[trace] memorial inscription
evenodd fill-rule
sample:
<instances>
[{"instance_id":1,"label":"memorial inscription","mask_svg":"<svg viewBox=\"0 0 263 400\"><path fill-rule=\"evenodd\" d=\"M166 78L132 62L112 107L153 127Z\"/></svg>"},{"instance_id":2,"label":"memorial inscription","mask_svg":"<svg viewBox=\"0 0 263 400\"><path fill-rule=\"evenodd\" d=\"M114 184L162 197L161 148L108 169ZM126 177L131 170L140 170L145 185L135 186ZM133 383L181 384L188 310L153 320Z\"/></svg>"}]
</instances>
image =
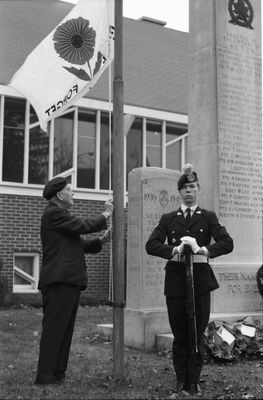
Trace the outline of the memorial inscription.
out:
<instances>
[{"instance_id":1,"label":"memorial inscription","mask_svg":"<svg viewBox=\"0 0 263 400\"><path fill-rule=\"evenodd\" d=\"M247 30L235 32L228 29L219 36L219 42L217 48L218 82L218 111L219 149L220 183L219 216L223 218L234 218L248 220L257 220L261 218L261 134L261 90L261 58L257 56L259 49L255 35L247 35Z\"/></svg>"}]
</instances>

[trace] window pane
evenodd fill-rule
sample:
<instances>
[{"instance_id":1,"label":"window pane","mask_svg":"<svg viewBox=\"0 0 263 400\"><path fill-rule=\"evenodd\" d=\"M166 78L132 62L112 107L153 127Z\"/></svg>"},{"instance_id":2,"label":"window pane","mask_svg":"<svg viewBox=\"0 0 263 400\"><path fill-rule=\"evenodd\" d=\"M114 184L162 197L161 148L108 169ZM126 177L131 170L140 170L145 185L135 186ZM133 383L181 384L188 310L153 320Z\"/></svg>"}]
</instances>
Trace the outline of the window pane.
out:
<instances>
[{"instance_id":1,"label":"window pane","mask_svg":"<svg viewBox=\"0 0 263 400\"><path fill-rule=\"evenodd\" d=\"M73 121L74 113L72 112L55 119L54 132L54 153L53 176L57 175L73 167Z\"/></svg>"},{"instance_id":2,"label":"window pane","mask_svg":"<svg viewBox=\"0 0 263 400\"><path fill-rule=\"evenodd\" d=\"M4 128L4 133L3 156L3 181L16 182L23 182L23 171L24 149L24 130L22 130L11 128Z\"/></svg>"},{"instance_id":3,"label":"window pane","mask_svg":"<svg viewBox=\"0 0 263 400\"><path fill-rule=\"evenodd\" d=\"M142 118L135 118L135 119L127 135L127 142L126 151L127 165L126 170L127 184L128 186L128 174L132 169L137 168L142 166Z\"/></svg>"},{"instance_id":4,"label":"window pane","mask_svg":"<svg viewBox=\"0 0 263 400\"><path fill-rule=\"evenodd\" d=\"M28 281L22 277L18 275L17 274L15 271L14 278L14 284L17 285L31 285L31 282Z\"/></svg>"},{"instance_id":5,"label":"window pane","mask_svg":"<svg viewBox=\"0 0 263 400\"><path fill-rule=\"evenodd\" d=\"M29 173L28 182L35 184L45 184L48 179L48 170L49 148L49 134L41 130L42 129L38 126L30 130L29 147Z\"/></svg>"},{"instance_id":6,"label":"window pane","mask_svg":"<svg viewBox=\"0 0 263 400\"><path fill-rule=\"evenodd\" d=\"M36 122L38 122L38 118L36 113L35 112L34 108L30 105L30 124L32 124Z\"/></svg>"},{"instance_id":7,"label":"window pane","mask_svg":"<svg viewBox=\"0 0 263 400\"><path fill-rule=\"evenodd\" d=\"M166 147L166 168L178 170L181 170L181 157L182 141L180 140ZM183 134L187 132L187 127L185 126L169 123L167 121L166 126L166 143L168 143L179 137Z\"/></svg>"},{"instance_id":8,"label":"window pane","mask_svg":"<svg viewBox=\"0 0 263 400\"><path fill-rule=\"evenodd\" d=\"M12 127L18 129L24 130L25 126L25 111L26 101L22 99L10 98L6 97L5 99L4 120L4 126L7 127Z\"/></svg>"},{"instance_id":9,"label":"window pane","mask_svg":"<svg viewBox=\"0 0 263 400\"><path fill-rule=\"evenodd\" d=\"M170 169L181 170L181 141L179 141L169 146L166 150L166 168Z\"/></svg>"},{"instance_id":10,"label":"window pane","mask_svg":"<svg viewBox=\"0 0 263 400\"><path fill-rule=\"evenodd\" d=\"M27 256L16 256L15 259L15 266L17 267L28 274L33 277L33 257Z\"/></svg>"},{"instance_id":11,"label":"window pane","mask_svg":"<svg viewBox=\"0 0 263 400\"><path fill-rule=\"evenodd\" d=\"M5 97L4 120L4 127L3 150L3 181L16 182L23 182L23 171L24 149L24 138L25 116L25 100L11 98Z\"/></svg>"},{"instance_id":12,"label":"window pane","mask_svg":"<svg viewBox=\"0 0 263 400\"><path fill-rule=\"evenodd\" d=\"M109 114L101 112L101 126L100 131L101 135L100 154L100 188L106 190L104 189L109 189Z\"/></svg>"},{"instance_id":13,"label":"window pane","mask_svg":"<svg viewBox=\"0 0 263 400\"><path fill-rule=\"evenodd\" d=\"M162 126L161 122L157 121L151 121L147 120L147 126L146 147L146 166L162 167L161 166L161 142L162 136L161 134L162 130Z\"/></svg>"},{"instance_id":14,"label":"window pane","mask_svg":"<svg viewBox=\"0 0 263 400\"><path fill-rule=\"evenodd\" d=\"M80 110L79 112L78 127L78 150L77 173L77 186L81 188L95 188L95 159L96 131L96 112Z\"/></svg>"},{"instance_id":15,"label":"window pane","mask_svg":"<svg viewBox=\"0 0 263 400\"><path fill-rule=\"evenodd\" d=\"M17 257L15 257L15 266L29 275L33 277L34 273L33 266L33 257L21 256ZM31 281L20 275L19 275L17 271L15 271L14 276L14 284L17 285L31 285Z\"/></svg>"}]
</instances>

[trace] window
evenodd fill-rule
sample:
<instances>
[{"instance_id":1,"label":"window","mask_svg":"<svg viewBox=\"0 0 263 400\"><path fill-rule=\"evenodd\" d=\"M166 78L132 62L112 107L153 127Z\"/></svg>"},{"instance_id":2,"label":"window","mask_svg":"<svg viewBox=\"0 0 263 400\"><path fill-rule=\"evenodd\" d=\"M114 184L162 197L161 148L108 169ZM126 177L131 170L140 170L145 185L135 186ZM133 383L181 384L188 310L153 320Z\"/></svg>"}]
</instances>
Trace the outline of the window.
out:
<instances>
[{"instance_id":1,"label":"window","mask_svg":"<svg viewBox=\"0 0 263 400\"><path fill-rule=\"evenodd\" d=\"M96 112L83 110L79 110L78 127L78 149L77 172L77 187L84 188L95 188L95 163L96 151L95 147L96 143Z\"/></svg>"},{"instance_id":2,"label":"window","mask_svg":"<svg viewBox=\"0 0 263 400\"><path fill-rule=\"evenodd\" d=\"M111 177L109 169L112 164L112 158L112 147L109 142L110 136L109 128L112 116L108 111L94 110L85 108L71 107L64 112L61 116L51 120L48 124L48 132L44 132L40 127L38 119L33 107L25 99L2 96L3 101L1 109L5 120L0 125L0 133L2 153L2 175L0 181L11 182L33 185L44 185L50 177L61 175L66 177L71 176L73 189L109 190L109 182ZM181 170L187 154L187 128L186 124L134 115L127 112L124 116L124 159L126 166L124 173L124 179L127 190L128 174L132 169L144 166L165 168Z\"/></svg>"},{"instance_id":3,"label":"window","mask_svg":"<svg viewBox=\"0 0 263 400\"><path fill-rule=\"evenodd\" d=\"M162 165L161 151L162 137L162 123L159 121L155 121L147 120L146 144L146 166L155 167L161 167Z\"/></svg>"},{"instance_id":4,"label":"window","mask_svg":"<svg viewBox=\"0 0 263 400\"><path fill-rule=\"evenodd\" d=\"M39 125L30 130L29 135L29 163L28 182L32 184L44 184L48 181L48 177L49 145L49 133L45 132L41 129Z\"/></svg>"},{"instance_id":5,"label":"window","mask_svg":"<svg viewBox=\"0 0 263 400\"><path fill-rule=\"evenodd\" d=\"M128 175L131 170L142 166L142 151L143 145L142 147L143 127L143 122L142 118L135 118L127 135L126 155L127 163L126 172L127 182L128 184Z\"/></svg>"},{"instance_id":6,"label":"window","mask_svg":"<svg viewBox=\"0 0 263 400\"><path fill-rule=\"evenodd\" d=\"M186 127L170 123L166 123L166 168L178 170L180 171L181 169L182 153L186 154L187 138L182 139L182 135L186 133L187 129ZM185 148L182 147L185 146Z\"/></svg>"},{"instance_id":7,"label":"window","mask_svg":"<svg viewBox=\"0 0 263 400\"><path fill-rule=\"evenodd\" d=\"M100 134L100 189L104 189L105 190L109 189L109 135L109 114L104 112L101 113ZM111 164L112 166L112 161Z\"/></svg>"},{"instance_id":8,"label":"window","mask_svg":"<svg viewBox=\"0 0 263 400\"><path fill-rule=\"evenodd\" d=\"M53 172L53 176L60 174L67 170L71 169L73 166L73 128L74 124L73 121L74 113L70 112L54 120L54 149Z\"/></svg>"},{"instance_id":9,"label":"window","mask_svg":"<svg viewBox=\"0 0 263 400\"><path fill-rule=\"evenodd\" d=\"M29 253L15 253L14 256L13 282L13 292L35 292L37 291L39 272L39 254Z\"/></svg>"},{"instance_id":10,"label":"window","mask_svg":"<svg viewBox=\"0 0 263 400\"><path fill-rule=\"evenodd\" d=\"M10 98L5 98L4 119L3 151L3 181L16 182L23 182L24 151L25 125L25 107L26 103L25 100Z\"/></svg>"}]
</instances>

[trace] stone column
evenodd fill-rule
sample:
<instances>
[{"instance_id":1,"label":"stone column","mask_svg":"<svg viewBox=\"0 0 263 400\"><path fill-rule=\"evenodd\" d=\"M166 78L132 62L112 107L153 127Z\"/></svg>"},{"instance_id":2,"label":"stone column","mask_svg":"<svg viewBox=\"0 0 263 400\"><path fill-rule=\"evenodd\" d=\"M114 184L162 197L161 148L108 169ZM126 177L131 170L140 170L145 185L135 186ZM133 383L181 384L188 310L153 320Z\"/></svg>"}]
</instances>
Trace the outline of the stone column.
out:
<instances>
[{"instance_id":1,"label":"stone column","mask_svg":"<svg viewBox=\"0 0 263 400\"><path fill-rule=\"evenodd\" d=\"M146 349L152 349L155 345L156 335L160 333L166 333L170 331L166 308L164 292L164 268L166 260L148 255L145 249L145 244L154 228L158 222L162 214L176 209L180 206L177 188L177 182L180 175L177 171L156 168L139 168L131 171L129 175L128 221L127 248L127 288L125 316L125 344L134 347Z\"/></svg>"},{"instance_id":2,"label":"stone column","mask_svg":"<svg viewBox=\"0 0 263 400\"><path fill-rule=\"evenodd\" d=\"M214 209L234 240L235 246L233 253L227 256L216 258L213 264L220 286L213 294L212 303L212 311L218 316L222 314L227 315L242 313L246 315L260 310L261 299L258 293L256 281L256 273L262 263L262 110L261 45L261 0L190 0L190 47L189 128L189 147L188 160L193 163L199 174L202 190L201 205L205 208Z\"/></svg>"}]
</instances>

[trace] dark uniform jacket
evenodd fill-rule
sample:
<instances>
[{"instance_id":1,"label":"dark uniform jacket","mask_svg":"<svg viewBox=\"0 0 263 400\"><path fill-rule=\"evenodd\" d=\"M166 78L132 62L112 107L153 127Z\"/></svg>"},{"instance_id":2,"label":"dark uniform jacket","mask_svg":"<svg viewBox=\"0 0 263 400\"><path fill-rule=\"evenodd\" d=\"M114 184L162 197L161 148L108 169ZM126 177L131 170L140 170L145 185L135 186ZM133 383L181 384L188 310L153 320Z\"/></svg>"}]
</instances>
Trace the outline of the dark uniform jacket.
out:
<instances>
[{"instance_id":1,"label":"dark uniform jacket","mask_svg":"<svg viewBox=\"0 0 263 400\"><path fill-rule=\"evenodd\" d=\"M84 290L87 285L87 279L84 253L98 253L101 249L101 244L99 239L85 240L80 237L80 235L100 231L107 228L105 216L101 215L97 220L79 219L71 215L67 209L59 207L58 205L50 203L46 208L41 219L41 236L43 256L42 265L38 287L40 290L45 286L54 283L61 282L81 286Z\"/></svg>"},{"instance_id":2,"label":"dark uniform jacket","mask_svg":"<svg viewBox=\"0 0 263 400\"><path fill-rule=\"evenodd\" d=\"M146 250L148 254L161 257L168 260L172 258L172 251L175 246L179 246L181 242L180 238L184 236L190 236L195 238L200 247L204 246L208 249L210 258L212 258L229 253L233 250L233 241L224 227L219 222L215 212L210 211L197 207L190 221L188 228L181 208L167 214L163 214L158 224L150 236L146 244ZM165 284L164 295L174 297L185 297L185 264L181 262L168 261L166 265ZM210 266L207 262L194 262L193 270L194 280L195 294L200 295L205 294L220 287ZM213 237L214 243L210 244Z\"/></svg>"}]
</instances>

